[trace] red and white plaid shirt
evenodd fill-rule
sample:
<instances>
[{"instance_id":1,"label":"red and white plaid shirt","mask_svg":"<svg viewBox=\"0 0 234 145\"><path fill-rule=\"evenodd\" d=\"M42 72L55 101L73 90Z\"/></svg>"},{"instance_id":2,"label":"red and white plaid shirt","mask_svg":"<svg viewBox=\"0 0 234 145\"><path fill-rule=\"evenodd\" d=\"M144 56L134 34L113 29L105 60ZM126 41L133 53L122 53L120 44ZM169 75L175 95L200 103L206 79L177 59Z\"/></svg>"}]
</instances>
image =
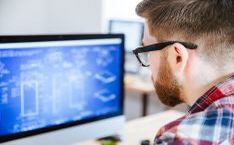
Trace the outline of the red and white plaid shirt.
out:
<instances>
[{"instance_id":1,"label":"red and white plaid shirt","mask_svg":"<svg viewBox=\"0 0 234 145\"><path fill-rule=\"evenodd\" d=\"M234 75L213 87L197 100L192 107L191 107L186 115L166 125L159 130L154 141L154 145L163 145L167 144L172 145L189 145L193 144L198 145L196 144L205 145L219 145L217 144L225 145L234 144Z\"/></svg>"}]
</instances>

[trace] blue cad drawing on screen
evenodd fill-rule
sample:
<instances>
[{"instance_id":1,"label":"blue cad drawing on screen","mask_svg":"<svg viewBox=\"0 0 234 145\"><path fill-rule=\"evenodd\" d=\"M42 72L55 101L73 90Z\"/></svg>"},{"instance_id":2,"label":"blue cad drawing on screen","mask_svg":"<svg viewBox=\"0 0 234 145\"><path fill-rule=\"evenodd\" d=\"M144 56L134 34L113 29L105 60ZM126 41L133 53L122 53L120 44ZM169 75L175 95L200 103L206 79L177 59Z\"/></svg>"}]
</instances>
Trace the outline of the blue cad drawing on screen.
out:
<instances>
[{"instance_id":1,"label":"blue cad drawing on screen","mask_svg":"<svg viewBox=\"0 0 234 145\"><path fill-rule=\"evenodd\" d=\"M121 65L119 60L120 56L120 44L102 44L88 45L83 43L79 45L74 42L56 46L56 42L48 42L48 46L44 45L39 45L44 42L38 42L38 45L25 45L11 46L8 48L0 48L0 131L0 135L5 135L28 131L80 120L91 118L97 116L119 111L119 107L120 103L118 97L120 96L119 92L120 76L119 68L115 66Z\"/></svg>"}]
</instances>

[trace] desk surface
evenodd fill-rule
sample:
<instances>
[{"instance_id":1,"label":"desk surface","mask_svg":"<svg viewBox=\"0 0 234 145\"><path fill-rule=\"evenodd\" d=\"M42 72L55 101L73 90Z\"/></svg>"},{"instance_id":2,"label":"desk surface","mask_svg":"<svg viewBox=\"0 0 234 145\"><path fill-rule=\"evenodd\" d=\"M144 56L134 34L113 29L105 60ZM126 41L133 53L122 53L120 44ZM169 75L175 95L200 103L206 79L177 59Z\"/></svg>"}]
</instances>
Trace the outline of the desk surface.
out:
<instances>
[{"instance_id":1,"label":"desk surface","mask_svg":"<svg viewBox=\"0 0 234 145\"><path fill-rule=\"evenodd\" d=\"M125 78L124 83L125 81L125 89L129 91L132 91L142 93L154 93L154 89L152 81L148 80L144 80L143 78L138 75L126 75Z\"/></svg>"},{"instance_id":2,"label":"desk surface","mask_svg":"<svg viewBox=\"0 0 234 145\"><path fill-rule=\"evenodd\" d=\"M159 129L159 128L168 123L184 115L184 113L172 110L170 110L164 112L137 119L132 121L127 122L124 128L124 132L123 137L124 138L123 142L122 142L117 145L140 145L140 141L146 139L153 140L156 133ZM97 142L93 141L87 141L89 142L84 142L76 144L74 145L101 145Z\"/></svg>"}]
</instances>

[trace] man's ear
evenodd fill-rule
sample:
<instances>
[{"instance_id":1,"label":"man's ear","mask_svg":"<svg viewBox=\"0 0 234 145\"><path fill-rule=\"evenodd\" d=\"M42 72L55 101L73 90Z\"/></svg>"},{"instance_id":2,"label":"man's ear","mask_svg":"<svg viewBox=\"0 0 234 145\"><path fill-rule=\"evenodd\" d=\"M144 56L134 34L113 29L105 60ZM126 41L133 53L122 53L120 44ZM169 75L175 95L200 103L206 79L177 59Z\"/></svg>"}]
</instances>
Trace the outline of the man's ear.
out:
<instances>
[{"instance_id":1,"label":"man's ear","mask_svg":"<svg viewBox=\"0 0 234 145\"><path fill-rule=\"evenodd\" d=\"M170 46L169 45L168 52L168 61L170 66L172 70L172 72L173 72L178 75L183 75L186 70L186 69L188 62L189 57L189 53L188 49L183 46L183 45L179 43L176 43L174 44Z\"/></svg>"}]
</instances>

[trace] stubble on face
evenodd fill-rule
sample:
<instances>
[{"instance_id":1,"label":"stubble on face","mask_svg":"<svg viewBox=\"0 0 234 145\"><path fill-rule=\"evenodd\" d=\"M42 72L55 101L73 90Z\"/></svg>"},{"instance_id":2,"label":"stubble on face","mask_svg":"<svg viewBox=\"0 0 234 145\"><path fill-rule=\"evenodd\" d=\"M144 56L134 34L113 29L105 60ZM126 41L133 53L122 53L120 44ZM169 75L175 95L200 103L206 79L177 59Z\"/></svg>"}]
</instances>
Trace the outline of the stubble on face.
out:
<instances>
[{"instance_id":1,"label":"stubble on face","mask_svg":"<svg viewBox=\"0 0 234 145\"><path fill-rule=\"evenodd\" d=\"M160 62L158 74L157 79L155 82L153 79L154 78L152 78L154 85L156 92L161 102L166 105L172 107L183 102L182 92L182 88L181 86L173 75L168 62L167 59L167 53L164 51L161 57L161 60L163 61Z\"/></svg>"}]
</instances>

